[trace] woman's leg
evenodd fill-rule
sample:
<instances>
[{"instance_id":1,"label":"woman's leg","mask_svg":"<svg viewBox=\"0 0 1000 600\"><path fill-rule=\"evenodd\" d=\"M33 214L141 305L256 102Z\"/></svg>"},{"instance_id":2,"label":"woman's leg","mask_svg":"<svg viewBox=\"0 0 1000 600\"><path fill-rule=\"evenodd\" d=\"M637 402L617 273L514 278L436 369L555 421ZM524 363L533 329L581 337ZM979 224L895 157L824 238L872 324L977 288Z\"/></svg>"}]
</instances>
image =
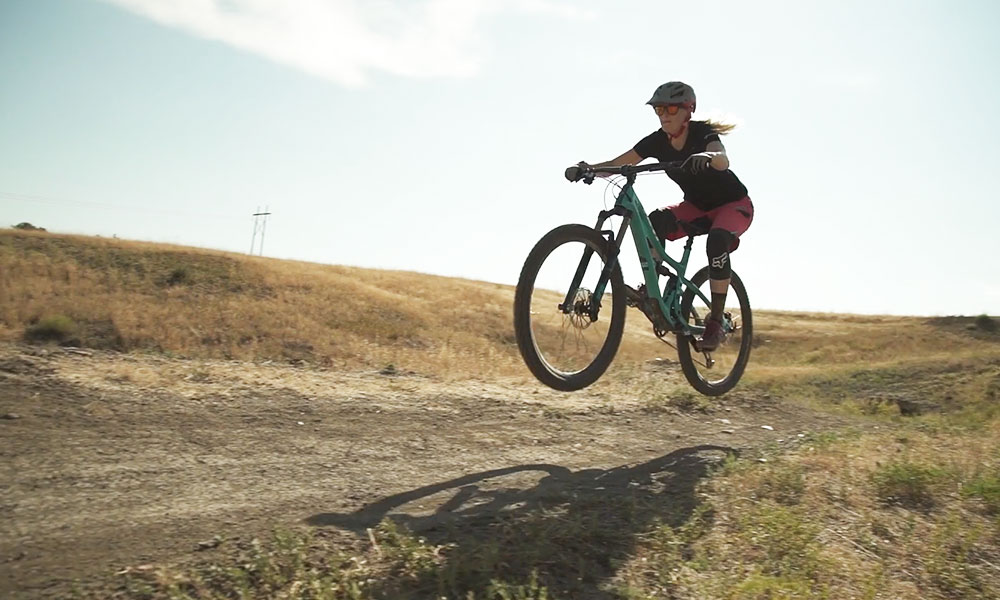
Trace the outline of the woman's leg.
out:
<instances>
[{"instance_id":1,"label":"woman's leg","mask_svg":"<svg viewBox=\"0 0 1000 600\"><path fill-rule=\"evenodd\" d=\"M725 205L709 213L712 219L712 227L709 232L706 247L709 264L710 287L712 299L710 319L711 323L706 325L706 330L700 341L701 348L710 351L715 349L725 337L721 327L732 271L730 254L739 244L739 236L749 228L753 218L753 205L748 197L738 201Z\"/></svg>"},{"instance_id":2,"label":"woman's leg","mask_svg":"<svg viewBox=\"0 0 1000 600\"><path fill-rule=\"evenodd\" d=\"M685 201L680 204L654 210L649 215L649 219L657 236L664 245L667 240L673 241L687 236L687 232L680 226L679 222L691 223L699 219L707 219L709 214L690 203Z\"/></svg>"}]
</instances>

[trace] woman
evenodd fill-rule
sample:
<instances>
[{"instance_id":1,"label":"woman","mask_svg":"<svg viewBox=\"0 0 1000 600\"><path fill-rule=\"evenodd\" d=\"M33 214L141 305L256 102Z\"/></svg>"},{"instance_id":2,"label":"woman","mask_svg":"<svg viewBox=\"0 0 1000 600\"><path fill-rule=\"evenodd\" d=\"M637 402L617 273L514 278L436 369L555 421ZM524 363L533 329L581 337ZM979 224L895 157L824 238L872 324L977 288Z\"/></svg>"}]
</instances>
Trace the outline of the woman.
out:
<instances>
[{"instance_id":1,"label":"woman","mask_svg":"<svg viewBox=\"0 0 1000 600\"><path fill-rule=\"evenodd\" d=\"M745 186L729 168L730 163L719 137L730 132L735 126L711 121L691 121L697 105L694 90L686 83L674 81L659 86L647 104L652 106L660 122L660 128L642 139L630 150L612 160L592 165L580 163L578 168L634 165L649 157L662 162L683 161L685 169L669 171L669 175L684 191L684 200L680 204L655 210L648 217L661 242L678 239L688 235L709 232L706 245L709 263L712 309L703 335L699 342L699 350L713 351L726 339L721 324L730 280L731 264L729 255L739 244L739 236L747 230L753 220L753 207Z\"/></svg>"}]
</instances>

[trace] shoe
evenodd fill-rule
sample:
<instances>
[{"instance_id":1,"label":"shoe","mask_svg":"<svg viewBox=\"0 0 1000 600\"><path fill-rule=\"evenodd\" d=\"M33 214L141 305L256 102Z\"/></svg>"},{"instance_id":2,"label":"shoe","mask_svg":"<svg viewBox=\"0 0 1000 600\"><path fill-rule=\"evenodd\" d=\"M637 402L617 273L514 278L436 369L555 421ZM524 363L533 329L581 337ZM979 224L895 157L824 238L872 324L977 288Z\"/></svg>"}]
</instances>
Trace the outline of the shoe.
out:
<instances>
[{"instance_id":1,"label":"shoe","mask_svg":"<svg viewBox=\"0 0 1000 600\"><path fill-rule=\"evenodd\" d=\"M645 288L645 284L641 284L637 289L627 285L625 286L626 298L626 306L636 307L640 306L646 297Z\"/></svg>"},{"instance_id":2,"label":"shoe","mask_svg":"<svg viewBox=\"0 0 1000 600\"><path fill-rule=\"evenodd\" d=\"M721 321L710 317L705 322L705 330L701 338L698 339L698 350L702 352L710 352L716 350L720 344L722 344L726 338Z\"/></svg>"}]
</instances>

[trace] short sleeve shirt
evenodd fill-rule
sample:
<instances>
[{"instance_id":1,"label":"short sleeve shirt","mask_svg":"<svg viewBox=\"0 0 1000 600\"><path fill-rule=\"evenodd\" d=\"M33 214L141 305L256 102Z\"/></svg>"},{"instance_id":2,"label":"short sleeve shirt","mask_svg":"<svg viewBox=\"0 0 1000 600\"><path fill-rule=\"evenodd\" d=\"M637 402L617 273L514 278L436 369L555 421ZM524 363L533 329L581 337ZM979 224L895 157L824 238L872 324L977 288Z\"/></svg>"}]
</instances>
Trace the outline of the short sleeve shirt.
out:
<instances>
[{"instance_id":1,"label":"short sleeve shirt","mask_svg":"<svg viewBox=\"0 0 1000 600\"><path fill-rule=\"evenodd\" d=\"M701 173L695 174L686 171L678 173L672 171L669 175L684 192L684 199L704 211L708 211L728 203L742 199L748 195L746 187L731 170L721 171L711 168ZM706 151L707 145L713 141L719 141L719 136L707 123L700 121L691 121L688 126L689 130L684 147L680 150L674 149L667 135L662 129L658 129L638 142L633 149L644 159L652 157L662 162L682 161L694 154Z\"/></svg>"}]
</instances>

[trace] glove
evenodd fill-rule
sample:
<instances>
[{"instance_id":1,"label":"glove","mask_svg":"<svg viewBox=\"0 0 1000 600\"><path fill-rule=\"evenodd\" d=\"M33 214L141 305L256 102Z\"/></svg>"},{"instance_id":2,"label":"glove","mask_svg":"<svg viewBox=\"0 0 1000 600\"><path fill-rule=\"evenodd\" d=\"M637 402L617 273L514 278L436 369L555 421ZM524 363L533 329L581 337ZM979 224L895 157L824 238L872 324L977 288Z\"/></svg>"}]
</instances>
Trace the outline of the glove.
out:
<instances>
[{"instance_id":1,"label":"glove","mask_svg":"<svg viewBox=\"0 0 1000 600\"><path fill-rule=\"evenodd\" d=\"M699 173L709 168L713 157L707 153L698 153L690 156L681 164L682 168L688 168L693 173Z\"/></svg>"},{"instance_id":2,"label":"glove","mask_svg":"<svg viewBox=\"0 0 1000 600\"><path fill-rule=\"evenodd\" d=\"M574 182L578 181L583 178L585 171L590 168L590 165L584 161L580 161L578 164L567 168L564 174L567 180Z\"/></svg>"}]
</instances>

